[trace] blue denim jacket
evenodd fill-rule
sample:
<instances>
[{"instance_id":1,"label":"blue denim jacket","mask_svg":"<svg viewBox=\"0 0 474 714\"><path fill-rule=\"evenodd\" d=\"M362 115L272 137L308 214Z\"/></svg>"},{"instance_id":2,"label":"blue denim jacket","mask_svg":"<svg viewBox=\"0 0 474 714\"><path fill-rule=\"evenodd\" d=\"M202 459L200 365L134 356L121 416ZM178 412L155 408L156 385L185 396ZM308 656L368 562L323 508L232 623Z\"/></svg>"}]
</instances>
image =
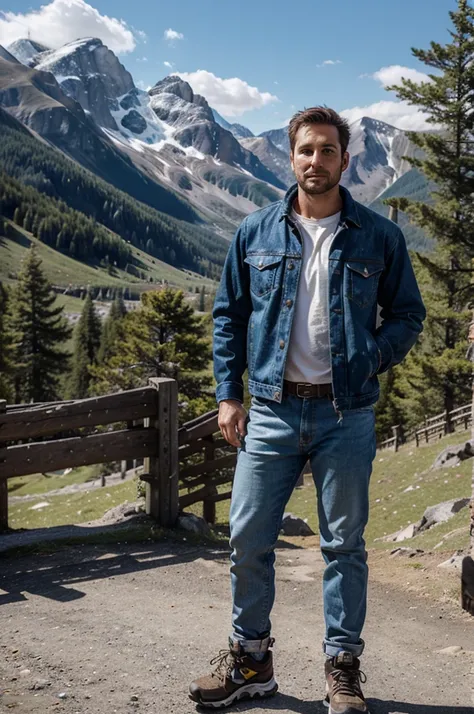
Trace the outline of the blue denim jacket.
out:
<instances>
[{"instance_id":1,"label":"blue denim jacket","mask_svg":"<svg viewBox=\"0 0 474 714\"><path fill-rule=\"evenodd\" d=\"M329 275L328 286L330 343L334 407L337 412L373 405L379 397L378 375L402 360L416 341L426 314L401 229L396 224L353 200L349 192L340 186L343 203L340 222L332 240L329 255ZM297 194L297 185L293 185L283 199L247 216L237 230L228 252L214 306L214 372L217 383L216 396L218 402L225 399L243 400L243 375L247 367L249 392L253 395L278 402L282 400L284 374L302 260L302 241L291 215L292 204ZM377 304L381 307L382 324L377 328Z\"/></svg>"}]
</instances>

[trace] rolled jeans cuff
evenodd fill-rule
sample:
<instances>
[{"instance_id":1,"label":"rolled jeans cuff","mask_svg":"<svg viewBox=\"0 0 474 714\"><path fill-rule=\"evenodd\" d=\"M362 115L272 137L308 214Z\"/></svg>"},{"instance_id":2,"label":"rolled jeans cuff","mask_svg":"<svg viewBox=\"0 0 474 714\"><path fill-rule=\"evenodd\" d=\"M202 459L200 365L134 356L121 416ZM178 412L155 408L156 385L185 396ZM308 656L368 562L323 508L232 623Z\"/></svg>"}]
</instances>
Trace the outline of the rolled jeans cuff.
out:
<instances>
[{"instance_id":1,"label":"rolled jeans cuff","mask_svg":"<svg viewBox=\"0 0 474 714\"><path fill-rule=\"evenodd\" d=\"M323 640L323 650L325 654L329 657L335 657L341 652L349 652L355 656L360 657L363 652L365 647L365 643L362 638L358 644L350 643L343 643L333 642L329 640Z\"/></svg>"},{"instance_id":2,"label":"rolled jeans cuff","mask_svg":"<svg viewBox=\"0 0 474 714\"><path fill-rule=\"evenodd\" d=\"M229 643L231 648L240 645L246 653L265 653L273 644L273 639L269 635L261 639L253 640L247 640L234 633L234 634L229 637Z\"/></svg>"}]
</instances>

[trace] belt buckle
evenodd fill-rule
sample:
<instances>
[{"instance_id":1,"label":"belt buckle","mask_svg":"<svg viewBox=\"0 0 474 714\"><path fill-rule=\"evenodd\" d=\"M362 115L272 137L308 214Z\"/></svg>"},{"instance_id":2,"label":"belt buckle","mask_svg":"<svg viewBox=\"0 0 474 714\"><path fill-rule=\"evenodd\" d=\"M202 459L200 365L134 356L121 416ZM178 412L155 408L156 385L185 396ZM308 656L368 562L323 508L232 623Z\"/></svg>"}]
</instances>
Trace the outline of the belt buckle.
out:
<instances>
[{"instance_id":1,"label":"belt buckle","mask_svg":"<svg viewBox=\"0 0 474 714\"><path fill-rule=\"evenodd\" d=\"M301 398L308 398L313 396L313 385L308 383L297 383L296 388L297 396ZM300 390L301 387L301 392Z\"/></svg>"}]
</instances>

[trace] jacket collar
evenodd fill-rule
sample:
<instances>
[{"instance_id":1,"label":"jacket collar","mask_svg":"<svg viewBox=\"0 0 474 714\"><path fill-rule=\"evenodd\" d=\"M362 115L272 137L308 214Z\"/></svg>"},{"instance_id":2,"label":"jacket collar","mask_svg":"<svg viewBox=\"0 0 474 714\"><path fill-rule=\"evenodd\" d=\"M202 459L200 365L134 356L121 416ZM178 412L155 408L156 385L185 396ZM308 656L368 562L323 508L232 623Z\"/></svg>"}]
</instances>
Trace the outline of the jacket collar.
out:
<instances>
[{"instance_id":1,"label":"jacket collar","mask_svg":"<svg viewBox=\"0 0 474 714\"><path fill-rule=\"evenodd\" d=\"M341 223L349 222L358 228L362 228L357 210L357 206L350 193L345 187L339 185L339 189L343 204L341 212ZM289 188L281 203L282 207L280 218L280 222L284 218L288 218L291 212L293 204L298 192L298 184L295 184Z\"/></svg>"}]
</instances>

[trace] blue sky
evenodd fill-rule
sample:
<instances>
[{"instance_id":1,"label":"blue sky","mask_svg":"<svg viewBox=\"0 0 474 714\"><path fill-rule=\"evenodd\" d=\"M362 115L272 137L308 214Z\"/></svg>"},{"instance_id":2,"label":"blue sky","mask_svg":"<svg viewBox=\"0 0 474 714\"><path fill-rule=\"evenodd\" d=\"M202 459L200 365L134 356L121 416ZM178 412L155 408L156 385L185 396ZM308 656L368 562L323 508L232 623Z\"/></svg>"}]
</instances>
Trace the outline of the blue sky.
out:
<instances>
[{"instance_id":1,"label":"blue sky","mask_svg":"<svg viewBox=\"0 0 474 714\"><path fill-rule=\"evenodd\" d=\"M353 120L366 113L404 128L422 128L426 118L413 108L399 104L394 94L386 91L383 87L405 75L420 79L428 69L411 55L411 47L427 48L431 40L443 43L448 42L449 12L457 7L455 0L326 0L300 0L296 3L280 0L179 0L163 3L156 0L55 0L51 1L4 0L0 18L0 43L6 45L30 30L32 38L54 47L82 36L98 36L115 51L138 85L144 89L172 72L178 72L229 120L244 124L256 133L283 125L297 109L320 104L331 106Z\"/></svg>"}]
</instances>

